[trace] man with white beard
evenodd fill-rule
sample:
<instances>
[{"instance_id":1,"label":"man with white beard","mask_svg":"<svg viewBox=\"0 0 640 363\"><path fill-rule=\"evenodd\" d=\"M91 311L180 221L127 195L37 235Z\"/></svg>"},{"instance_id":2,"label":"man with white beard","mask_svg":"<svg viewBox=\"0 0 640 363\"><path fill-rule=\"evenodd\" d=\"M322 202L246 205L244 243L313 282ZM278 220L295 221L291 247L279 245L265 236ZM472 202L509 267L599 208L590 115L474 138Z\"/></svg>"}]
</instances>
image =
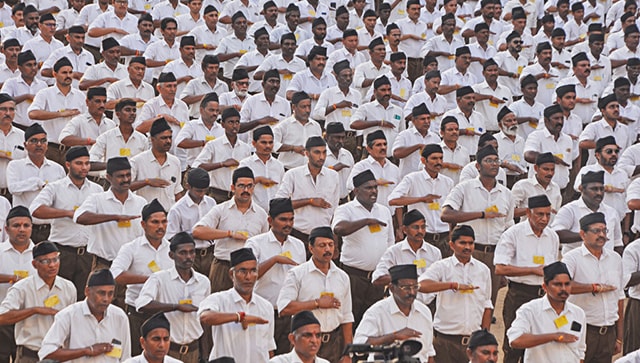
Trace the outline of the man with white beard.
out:
<instances>
[{"instance_id":1,"label":"man with white beard","mask_svg":"<svg viewBox=\"0 0 640 363\"><path fill-rule=\"evenodd\" d=\"M507 187L511 188L515 182L521 178L527 172L527 164L524 158L524 148L525 142L524 138L517 134L518 130L518 123L515 113L505 106L499 112L497 117L499 126L501 131L495 135L498 145L498 152L501 161L502 159L501 167L504 168L507 175Z\"/></svg>"}]
</instances>

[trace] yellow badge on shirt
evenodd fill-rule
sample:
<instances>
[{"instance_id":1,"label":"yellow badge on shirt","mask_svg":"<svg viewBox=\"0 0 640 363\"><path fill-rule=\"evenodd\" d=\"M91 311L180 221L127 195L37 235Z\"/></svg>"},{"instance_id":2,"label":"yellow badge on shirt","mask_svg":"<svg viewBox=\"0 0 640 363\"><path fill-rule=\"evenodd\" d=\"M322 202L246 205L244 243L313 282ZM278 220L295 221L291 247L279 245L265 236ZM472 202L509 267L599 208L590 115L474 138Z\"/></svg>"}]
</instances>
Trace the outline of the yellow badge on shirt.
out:
<instances>
[{"instance_id":1,"label":"yellow badge on shirt","mask_svg":"<svg viewBox=\"0 0 640 363\"><path fill-rule=\"evenodd\" d=\"M559 158L559 159L563 160L564 156L564 154L560 153L556 154L554 154L554 156Z\"/></svg>"},{"instance_id":2,"label":"yellow badge on shirt","mask_svg":"<svg viewBox=\"0 0 640 363\"><path fill-rule=\"evenodd\" d=\"M120 359L122 355L122 349L121 345L114 345L112 350L104 355L110 357Z\"/></svg>"},{"instance_id":3,"label":"yellow badge on shirt","mask_svg":"<svg viewBox=\"0 0 640 363\"><path fill-rule=\"evenodd\" d=\"M155 260L153 260L147 265L152 272L157 272L161 270L159 266L158 265Z\"/></svg>"},{"instance_id":4,"label":"yellow badge on shirt","mask_svg":"<svg viewBox=\"0 0 640 363\"><path fill-rule=\"evenodd\" d=\"M182 128L183 128L186 123L187 122L181 121L179 124L181 129Z\"/></svg>"},{"instance_id":5,"label":"yellow badge on shirt","mask_svg":"<svg viewBox=\"0 0 640 363\"><path fill-rule=\"evenodd\" d=\"M593 79L593 81L602 81L602 77L600 76L594 76Z\"/></svg>"},{"instance_id":6,"label":"yellow badge on shirt","mask_svg":"<svg viewBox=\"0 0 640 363\"><path fill-rule=\"evenodd\" d=\"M131 150L128 148L120 148L119 154L121 155L119 156L124 156L126 157L131 156Z\"/></svg>"},{"instance_id":7,"label":"yellow badge on shirt","mask_svg":"<svg viewBox=\"0 0 640 363\"><path fill-rule=\"evenodd\" d=\"M398 9L397 13L399 14L397 15L406 15L406 13L404 9Z\"/></svg>"},{"instance_id":8,"label":"yellow badge on shirt","mask_svg":"<svg viewBox=\"0 0 640 363\"><path fill-rule=\"evenodd\" d=\"M475 128L473 127L468 127L467 126L466 131L471 132L475 132Z\"/></svg>"},{"instance_id":9,"label":"yellow badge on shirt","mask_svg":"<svg viewBox=\"0 0 640 363\"><path fill-rule=\"evenodd\" d=\"M580 34L579 37L579 39L585 39L586 38L586 34Z\"/></svg>"},{"instance_id":10,"label":"yellow badge on shirt","mask_svg":"<svg viewBox=\"0 0 640 363\"><path fill-rule=\"evenodd\" d=\"M316 15L316 11L312 9L310 11L309 9L309 13L311 16L315 16Z\"/></svg>"},{"instance_id":11,"label":"yellow badge on shirt","mask_svg":"<svg viewBox=\"0 0 640 363\"><path fill-rule=\"evenodd\" d=\"M25 278L29 276L29 271L25 270L14 270L13 273L16 276L21 279Z\"/></svg>"},{"instance_id":12,"label":"yellow badge on shirt","mask_svg":"<svg viewBox=\"0 0 640 363\"><path fill-rule=\"evenodd\" d=\"M145 102L137 102L136 104L136 108L140 108L144 106Z\"/></svg>"},{"instance_id":13,"label":"yellow badge on shirt","mask_svg":"<svg viewBox=\"0 0 640 363\"><path fill-rule=\"evenodd\" d=\"M10 158L12 157L12 152L10 151L4 151L5 155Z\"/></svg>"},{"instance_id":14,"label":"yellow badge on shirt","mask_svg":"<svg viewBox=\"0 0 640 363\"><path fill-rule=\"evenodd\" d=\"M370 232L373 233L377 233L381 231L381 226L378 224L373 224L368 226Z\"/></svg>"},{"instance_id":15,"label":"yellow badge on shirt","mask_svg":"<svg viewBox=\"0 0 640 363\"><path fill-rule=\"evenodd\" d=\"M145 10L150 10L152 6L150 5L152 4L145 4L144 7Z\"/></svg>"},{"instance_id":16,"label":"yellow badge on shirt","mask_svg":"<svg viewBox=\"0 0 640 363\"><path fill-rule=\"evenodd\" d=\"M290 259L292 259L292 255L290 251L285 251L279 255L282 256L286 257Z\"/></svg>"},{"instance_id":17,"label":"yellow badge on shirt","mask_svg":"<svg viewBox=\"0 0 640 363\"><path fill-rule=\"evenodd\" d=\"M402 98L406 98L407 90L405 88L401 88L399 92L399 96Z\"/></svg>"},{"instance_id":18,"label":"yellow badge on shirt","mask_svg":"<svg viewBox=\"0 0 640 363\"><path fill-rule=\"evenodd\" d=\"M205 141L211 141L215 140L215 136L211 135L206 135L205 137Z\"/></svg>"},{"instance_id":19,"label":"yellow badge on shirt","mask_svg":"<svg viewBox=\"0 0 640 363\"><path fill-rule=\"evenodd\" d=\"M0 28L4 27L4 22L0 22Z\"/></svg>"},{"instance_id":20,"label":"yellow badge on shirt","mask_svg":"<svg viewBox=\"0 0 640 363\"><path fill-rule=\"evenodd\" d=\"M73 208L74 212L75 211L80 207L76 205L75 205Z\"/></svg>"},{"instance_id":21,"label":"yellow badge on shirt","mask_svg":"<svg viewBox=\"0 0 640 363\"><path fill-rule=\"evenodd\" d=\"M422 33L421 36L422 39L426 39L426 33Z\"/></svg>"},{"instance_id":22,"label":"yellow badge on shirt","mask_svg":"<svg viewBox=\"0 0 640 363\"><path fill-rule=\"evenodd\" d=\"M240 52L238 53L242 54L246 54L248 51L246 49L242 49L238 51Z\"/></svg>"},{"instance_id":23,"label":"yellow badge on shirt","mask_svg":"<svg viewBox=\"0 0 640 363\"><path fill-rule=\"evenodd\" d=\"M491 107L498 108L499 104L491 101L489 101L489 104Z\"/></svg>"},{"instance_id":24,"label":"yellow badge on shirt","mask_svg":"<svg viewBox=\"0 0 640 363\"><path fill-rule=\"evenodd\" d=\"M485 211L486 212L488 213L493 212L498 213L499 211L498 207L496 205L492 205L492 206L486 208Z\"/></svg>"},{"instance_id":25,"label":"yellow badge on shirt","mask_svg":"<svg viewBox=\"0 0 640 363\"><path fill-rule=\"evenodd\" d=\"M292 80L293 76L292 74L284 74L283 77L283 79L288 81L291 80Z\"/></svg>"},{"instance_id":26,"label":"yellow badge on shirt","mask_svg":"<svg viewBox=\"0 0 640 363\"><path fill-rule=\"evenodd\" d=\"M179 299L179 304L182 305L188 305L192 304L192 299L181 299L180 301Z\"/></svg>"},{"instance_id":27,"label":"yellow badge on shirt","mask_svg":"<svg viewBox=\"0 0 640 363\"><path fill-rule=\"evenodd\" d=\"M459 293L464 294L473 294L475 290L476 289L468 289L466 290L458 290Z\"/></svg>"},{"instance_id":28,"label":"yellow badge on shirt","mask_svg":"<svg viewBox=\"0 0 640 363\"><path fill-rule=\"evenodd\" d=\"M538 125L538 124L533 122L529 122L528 124L531 128L536 129L537 129Z\"/></svg>"},{"instance_id":29,"label":"yellow badge on shirt","mask_svg":"<svg viewBox=\"0 0 640 363\"><path fill-rule=\"evenodd\" d=\"M413 263L416 267L418 269L425 268L427 267L426 260L424 259L417 259L413 261Z\"/></svg>"},{"instance_id":30,"label":"yellow badge on shirt","mask_svg":"<svg viewBox=\"0 0 640 363\"><path fill-rule=\"evenodd\" d=\"M568 320L566 316L564 315L563 315L559 317L555 319L554 318L554 323L557 328L561 328L563 326L568 324Z\"/></svg>"},{"instance_id":31,"label":"yellow badge on shirt","mask_svg":"<svg viewBox=\"0 0 640 363\"><path fill-rule=\"evenodd\" d=\"M326 292L321 292L320 294L320 298L325 297L323 296L328 296L332 298L334 297L334 293L332 292L328 292L324 291Z\"/></svg>"},{"instance_id":32,"label":"yellow badge on shirt","mask_svg":"<svg viewBox=\"0 0 640 363\"><path fill-rule=\"evenodd\" d=\"M341 113L342 117L351 117L352 115L352 113L350 109L345 109L341 110Z\"/></svg>"},{"instance_id":33,"label":"yellow badge on shirt","mask_svg":"<svg viewBox=\"0 0 640 363\"><path fill-rule=\"evenodd\" d=\"M454 60L452 59L455 59L455 55L450 55L449 54L448 59Z\"/></svg>"},{"instance_id":34,"label":"yellow badge on shirt","mask_svg":"<svg viewBox=\"0 0 640 363\"><path fill-rule=\"evenodd\" d=\"M248 238L249 236L249 235L248 231L237 231L234 233L237 233L241 235L243 235L243 236Z\"/></svg>"},{"instance_id":35,"label":"yellow badge on shirt","mask_svg":"<svg viewBox=\"0 0 640 363\"><path fill-rule=\"evenodd\" d=\"M127 228L131 227L131 222L130 220L126 220L124 221L119 221L117 222L117 226L120 228Z\"/></svg>"},{"instance_id":36,"label":"yellow badge on shirt","mask_svg":"<svg viewBox=\"0 0 640 363\"><path fill-rule=\"evenodd\" d=\"M516 154L512 154L511 157L512 160L518 162L522 161L521 160L520 156Z\"/></svg>"},{"instance_id":37,"label":"yellow badge on shirt","mask_svg":"<svg viewBox=\"0 0 640 363\"><path fill-rule=\"evenodd\" d=\"M431 202L433 203L428 203L428 209L431 210L437 211L440 210L440 206L439 202Z\"/></svg>"},{"instance_id":38,"label":"yellow badge on shirt","mask_svg":"<svg viewBox=\"0 0 640 363\"><path fill-rule=\"evenodd\" d=\"M51 308L55 306L60 303L60 300L58 296L57 295L53 295L44 300L44 306L48 308Z\"/></svg>"},{"instance_id":39,"label":"yellow badge on shirt","mask_svg":"<svg viewBox=\"0 0 640 363\"><path fill-rule=\"evenodd\" d=\"M546 86L547 89L553 89L555 88L555 84L553 83L547 83Z\"/></svg>"},{"instance_id":40,"label":"yellow badge on shirt","mask_svg":"<svg viewBox=\"0 0 640 363\"><path fill-rule=\"evenodd\" d=\"M634 101L638 101L640 98L640 96L633 96L629 98L631 99L629 100L636 102Z\"/></svg>"},{"instance_id":41,"label":"yellow badge on shirt","mask_svg":"<svg viewBox=\"0 0 640 363\"><path fill-rule=\"evenodd\" d=\"M540 265L544 265L545 261L545 257L543 256L536 255L534 256L533 257L533 263L536 264Z\"/></svg>"},{"instance_id":42,"label":"yellow badge on shirt","mask_svg":"<svg viewBox=\"0 0 640 363\"><path fill-rule=\"evenodd\" d=\"M295 35L296 41L300 40L299 39L300 34L298 33L293 34Z\"/></svg>"},{"instance_id":43,"label":"yellow badge on shirt","mask_svg":"<svg viewBox=\"0 0 640 363\"><path fill-rule=\"evenodd\" d=\"M524 68L524 66L518 66L517 71L518 74L521 74Z\"/></svg>"}]
</instances>

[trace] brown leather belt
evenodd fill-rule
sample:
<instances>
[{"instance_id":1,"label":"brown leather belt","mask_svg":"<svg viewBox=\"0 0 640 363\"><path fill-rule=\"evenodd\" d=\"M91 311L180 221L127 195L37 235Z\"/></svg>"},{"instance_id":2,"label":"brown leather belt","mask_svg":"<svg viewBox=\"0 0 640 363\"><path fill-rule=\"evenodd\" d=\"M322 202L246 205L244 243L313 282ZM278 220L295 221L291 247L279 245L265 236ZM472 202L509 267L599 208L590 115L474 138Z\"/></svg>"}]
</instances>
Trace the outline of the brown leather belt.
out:
<instances>
[{"instance_id":1,"label":"brown leather belt","mask_svg":"<svg viewBox=\"0 0 640 363\"><path fill-rule=\"evenodd\" d=\"M25 356L23 357L39 360L39 357L37 352L29 349L24 346L18 346L17 349L17 355L20 356Z\"/></svg>"},{"instance_id":2,"label":"brown leather belt","mask_svg":"<svg viewBox=\"0 0 640 363\"><path fill-rule=\"evenodd\" d=\"M86 246L78 247L74 247L62 245L59 243L55 243L59 250L62 250L70 253L79 255L80 256L84 255L86 252Z\"/></svg>"},{"instance_id":3,"label":"brown leather belt","mask_svg":"<svg viewBox=\"0 0 640 363\"><path fill-rule=\"evenodd\" d=\"M426 232L424 238L425 241L430 242L437 242L441 239L446 237L447 239L449 236L449 232L436 233L432 233Z\"/></svg>"},{"instance_id":4,"label":"brown leather belt","mask_svg":"<svg viewBox=\"0 0 640 363\"><path fill-rule=\"evenodd\" d=\"M434 333L435 337L445 339L457 343L455 344L460 344L463 346L467 346L469 342L470 336L466 335L453 335L445 334L441 333L434 329Z\"/></svg>"},{"instance_id":5,"label":"brown leather belt","mask_svg":"<svg viewBox=\"0 0 640 363\"><path fill-rule=\"evenodd\" d=\"M60 144L53 142L48 142L48 147L51 148L55 148L59 150L61 152L65 152L68 148L68 147L62 144Z\"/></svg>"},{"instance_id":6,"label":"brown leather belt","mask_svg":"<svg viewBox=\"0 0 640 363\"><path fill-rule=\"evenodd\" d=\"M615 326L616 325L606 326L596 326L588 324L587 325L587 329L589 330L596 331L598 334L603 336L606 335L609 330L614 328Z\"/></svg>"},{"instance_id":7,"label":"brown leather belt","mask_svg":"<svg viewBox=\"0 0 640 363\"><path fill-rule=\"evenodd\" d=\"M197 254L201 256L201 257L205 257L207 254L212 253L213 253L214 248L213 244L212 246L206 247L207 248L196 249Z\"/></svg>"},{"instance_id":8,"label":"brown leather belt","mask_svg":"<svg viewBox=\"0 0 640 363\"><path fill-rule=\"evenodd\" d=\"M537 295L538 297L542 297L545 293L541 286L535 285L531 285L510 281L508 283L509 289L512 289L522 291L527 294L530 295Z\"/></svg>"},{"instance_id":9,"label":"brown leather belt","mask_svg":"<svg viewBox=\"0 0 640 363\"><path fill-rule=\"evenodd\" d=\"M195 340L190 343L184 344L179 344L172 342L170 342L170 351L173 351L179 353L180 355L184 355L190 352L197 351L198 351L199 345L199 344L198 340Z\"/></svg>"},{"instance_id":10,"label":"brown leather belt","mask_svg":"<svg viewBox=\"0 0 640 363\"><path fill-rule=\"evenodd\" d=\"M496 245L488 245L477 243L475 243L474 248L475 252L476 251L487 253L494 253L496 248Z\"/></svg>"},{"instance_id":11,"label":"brown leather belt","mask_svg":"<svg viewBox=\"0 0 640 363\"><path fill-rule=\"evenodd\" d=\"M347 266L343 264L341 264L343 270L349 274L366 278L366 279L371 280L371 276L374 271L367 271L352 267Z\"/></svg>"}]
</instances>

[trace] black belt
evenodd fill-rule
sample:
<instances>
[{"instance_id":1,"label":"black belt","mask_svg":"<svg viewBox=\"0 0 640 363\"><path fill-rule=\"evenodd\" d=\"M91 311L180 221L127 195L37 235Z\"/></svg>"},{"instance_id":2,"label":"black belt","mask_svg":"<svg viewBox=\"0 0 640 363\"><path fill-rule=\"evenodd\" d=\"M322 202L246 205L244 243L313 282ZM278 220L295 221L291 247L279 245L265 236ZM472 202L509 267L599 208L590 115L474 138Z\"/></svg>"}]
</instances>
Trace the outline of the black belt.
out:
<instances>
[{"instance_id":1,"label":"black belt","mask_svg":"<svg viewBox=\"0 0 640 363\"><path fill-rule=\"evenodd\" d=\"M587 329L590 330L598 332L598 334L603 336L606 335L609 330L614 328L615 326L616 325L604 326L596 326L588 324L587 325Z\"/></svg>"},{"instance_id":2,"label":"black belt","mask_svg":"<svg viewBox=\"0 0 640 363\"><path fill-rule=\"evenodd\" d=\"M418 60L422 61L423 59L424 58L416 57L407 57L407 60Z\"/></svg>"},{"instance_id":3,"label":"black belt","mask_svg":"<svg viewBox=\"0 0 640 363\"><path fill-rule=\"evenodd\" d=\"M0 188L0 194L4 195L5 194L10 194L8 190L8 188Z\"/></svg>"},{"instance_id":4,"label":"black belt","mask_svg":"<svg viewBox=\"0 0 640 363\"><path fill-rule=\"evenodd\" d=\"M448 340L457 343L455 344L460 344L463 346L467 346L469 342L470 336L466 335L453 335L445 334L441 333L436 330L434 330L434 336L440 338Z\"/></svg>"},{"instance_id":5,"label":"black belt","mask_svg":"<svg viewBox=\"0 0 640 363\"><path fill-rule=\"evenodd\" d=\"M215 193L224 194L228 196L229 196L230 192L231 191L224 190L217 188L213 187L209 187L209 189L210 191Z\"/></svg>"},{"instance_id":6,"label":"black belt","mask_svg":"<svg viewBox=\"0 0 640 363\"><path fill-rule=\"evenodd\" d=\"M367 271L352 267L341 264L343 270L349 274L366 278L371 281L371 276L374 271Z\"/></svg>"},{"instance_id":7,"label":"black belt","mask_svg":"<svg viewBox=\"0 0 640 363\"><path fill-rule=\"evenodd\" d=\"M322 343L327 343L339 333L340 333L340 326L333 331L325 333L321 333L321 337Z\"/></svg>"},{"instance_id":8,"label":"black belt","mask_svg":"<svg viewBox=\"0 0 640 363\"><path fill-rule=\"evenodd\" d=\"M86 252L86 246L78 247L74 247L62 245L59 243L55 243L59 250L63 250L69 252L73 254L76 254L80 256L84 255Z\"/></svg>"},{"instance_id":9,"label":"black belt","mask_svg":"<svg viewBox=\"0 0 640 363\"><path fill-rule=\"evenodd\" d=\"M124 311L125 310L127 314L131 315L135 315L143 317L147 317L147 314L137 311L137 309L135 307L128 304L127 305L126 303Z\"/></svg>"},{"instance_id":10,"label":"black belt","mask_svg":"<svg viewBox=\"0 0 640 363\"><path fill-rule=\"evenodd\" d=\"M178 352L180 355L184 355L190 352L196 351L197 353L199 346L199 341L196 339L190 343L184 344L179 344L172 342L170 342L170 351Z\"/></svg>"},{"instance_id":11,"label":"black belt","mask_svg":"<svg viewBox=\"0 0 640 363\"><path fill-rule=\"evenodd\" d=\"M229 260L225 260L219 259L215 257L214 256L213 263L217 263L230 265L230 261Z\"/></svg>"},{"instance_id":12,"label":"black belt","mask_svg":"<svg viewBox=\"0 0 640 363\"><path fill-rule=\"evenodd\" d=\"M354 131L345 131L345 137L354 137L356 136L356 132Z\"/></svg>"},{"instance_id":13,"label":"black belt","mask_svg":"<svg viewBox=\"0 0 640 363\"><path fill-rule=\"evenodd\" d=\"M24 346L21 345L17 347L18 356L19 355L26 357L38 360L40 359L37 352L29 349Z\"/></svg>"},{"instance_id":14,"label":"black belt","mask_svg":"<svg viewBox=\"0 0 640 363\"><path fill-rule=\"evenodd\" d=\"M488 245L477 243L475 243L474 246L474 250L477 251L487 253L491 253L495 252L496 246L497 245Z\"/></svg>"},{"instance_id":15,"label":"black belt","mask_svg":"<svg viewBox=\"0 0 640 363\"><path fill-rule=\"evenodd\" d=\"M99 256L95 255L96 261L103 264L108 265L106 266L111 266L112 262L113 261L108 261L108 260Z\"/></svg>"},{"instance_id":16,"label":"black belt","mask_svg":"<svg viewBox=\"0 0 640 363\"><path fill-rule=\"evenodd\" d=\"M519 290L531 295L536 295L540 297L544 296L545 293L541 286L535 285L531 285L510 281L508 283L509 289Z\"/></svg>"},{"instance_id":17,"label":"black belt","mask_svg":"<svg viewBox=\"0 0 640 363\"><path fill-rule=\"evenodd\" d=\"M48 146L49 148L53 147L57 149L61 152L65 152L68 148L68 147L62 144L60 144L52 142L48 142Z\"/></svg>"},{"instance_id":18,"label":"black belt","mask_svg":"<svg viewBox=\"0 0 640 363\"><path fill-rule=\"evenodd\" d=\"M197 249L196 248L197 254L198 254L202 257L205 257L207 254L212 253L213 253L214 247L213 245L210 246L205 248Z\"/></svg>"},{"instance_id":19,"label":"black belt","mask_svg":"<svg viewBox=\"0 0 640 363\"><path fill-rule=\"evenodd\" d=\"M44 230L50 227L50 225L48 224L33 224L32 227L33 230Z\"/></svg>"},{"instance_id":20,"label":"black belt","mask_svg":"<svg viewBox=\"0 0 640 363\"><path fill-rule=\"evenodd\" d=\"M425 241L430 242L437 242L442 238L449 237L449 232L436 233L432 233L426 232L424 238Z\"/></svg>"}]
</instances>

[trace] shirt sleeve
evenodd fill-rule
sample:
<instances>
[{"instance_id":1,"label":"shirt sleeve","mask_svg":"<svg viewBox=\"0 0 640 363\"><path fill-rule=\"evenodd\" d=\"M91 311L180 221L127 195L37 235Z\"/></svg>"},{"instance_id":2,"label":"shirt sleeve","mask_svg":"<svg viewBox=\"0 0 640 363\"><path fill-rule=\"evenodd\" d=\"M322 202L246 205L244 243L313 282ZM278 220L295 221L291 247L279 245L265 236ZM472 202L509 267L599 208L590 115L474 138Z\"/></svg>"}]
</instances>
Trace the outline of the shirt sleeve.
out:
<instances>
[{"instance_id":1,"label":"shirt sleeve","mask_svg":"<svg viewBox=\"0 0 640 363\"><path fill-rule=\"evenodd\" d=\"M377 323L378 319L377 310L369 308L364 314L361 321L356 329L353 341L354 344L366 344L367 340L371 337L376 337L384 334L384 332L380 331L380 328Z\"/></svg>"},{"instance_id":2,"label":"shirt sleeve","mask_svg":"<svg viewBox=\"0 0 640 363\"><path fill-rule=\"evenodd\" d=\"M140 311L144 307L150 303L158 298L158 294L161 281L159 280L158 273L153 273L147 280L140 291L139 295L135 302L136 311Z\"/></svg>"},{"instance_id":3,"label":"shirt sleeve","mask_svg":"<svg viewBox=\"0 0 640 363\"><path fill-rule=\"evenodd\" d=\"M92 195L90 195L80 206L74 213L73 222L76 223L79 216L80 216L86 212L97 213L97 205L96 194Z\"/></svg>"},{"instance_id":4,"label":"shirt sleeve","mask_svg":"<svg viewBox=\"0 0 640 363\"><path fill-rule=\"evenodd\" d=\"M288 271L286 278L278 296L276 304L279 314L289 305L291 301L297 300L298 296L298 290L299 288L297 279L293 270L293 269Z\"/></svg>"},{"instance_id":5,"label":"shirt sleeve","mask_svg":"<svg viewBox=\"0 0 640 363\"><path fill-rule=\"evenodd\" d=\"M502 234L496 246L494 257L494 264L513 265L514 263L514 258L516 254L516 247L514 237L518 237L513 235L513 230L509 229Z\"/></svg>"},{"instance_id":6,"label":"shirt sleeve","mask_svg":"<svg viewBox=\"0 0 640 363\"><path fill-rule=\"evenodd\" d=\"M21 166L14 161L10 161L8 165L6 171L6 178L9 191L12 194L21 194L25 192L38 191L46 183L40 178L35 176L24 179L17 169Z\"/></svg>"},{"instance_id":7,"label":"shirt sleeve","mask_svg":"<svg viewBox=\"0 0 640 363\"><path fill-rule=\"evenodd\" d=\"M72 314L71 314L75 306L71 305L55 315L53 324L45 336L42 342L41 347L38 353L40 360L44 359L50 354L63 347L65 342L69 337L71 326Z\"/></svg>"},{"instance_id":8,"label":"shirt sleeve","mask_svg":"<svg viewBox=\"0 0 640 363\"><path fill-rule=\"evenodd\" d=\"M20 288L24 283L18 286L14 285L9 288L5 297L5 298L0 305L0 315L10 311L14 310L18 310L23 308L23 302L25 298Z\"/></svg>"},{"instance_id":9,"label":"shirt sleeve","mask_svg":"<svg viewBox=\"0 0 640 363\"><path fill-rule=\"evenodd\" d=\"M131 243L127 243L119 250L116 257L112 263L110 270L115 279L122 273L129 270L133 262L133 257L135 253L134 247Z\"/></svg>"},{"instance_id":10,"label":"shirt sleeve","mask_svg":"<svg viewBox=\"0 0 640 363\"><path fill-rule=\"evenodd\" d=\"M451 191L445 200L443 207L448 206L455 210L459 210L461 208L464 198L464 189L461 184L457 184Z\"/></svg>"},{"instance_id":11,"label":"shirt sleeve","mask_svg":"<svg viewBox=\"0 0 640 363\"><path fill-rule=\"evenodd\" d=\"M531 314L531 311L527 308L530 306L524 306L516 311L516 317L511 326L508 330L506 334L510 342L512 342L524 334L530 334L532 328L530 322L537 318ZM586 330L586 328L582 330Z\"/></svg>"}]
</instances>

